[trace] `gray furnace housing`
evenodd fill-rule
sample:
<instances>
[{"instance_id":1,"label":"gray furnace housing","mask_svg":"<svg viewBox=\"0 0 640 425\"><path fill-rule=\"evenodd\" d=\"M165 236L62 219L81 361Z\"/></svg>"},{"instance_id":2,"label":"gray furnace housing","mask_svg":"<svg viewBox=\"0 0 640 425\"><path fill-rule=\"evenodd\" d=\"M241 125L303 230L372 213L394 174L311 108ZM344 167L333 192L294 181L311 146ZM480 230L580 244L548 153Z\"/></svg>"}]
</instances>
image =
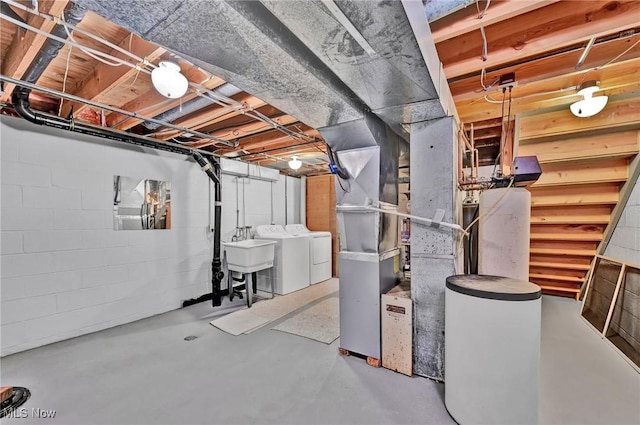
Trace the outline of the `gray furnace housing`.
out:
<instances>
[{"instance_id":1,"label":"gray furnace housing","mask_svg":"<svg viewBox=\"0 0 640 425\"><path fill-rule=\"evenodd\" d=\"M397 211L398 197L398 161L400 137L373 114L367 113L363 119L320 129L321 134L335 153L338 161L348 178L336 177L337 210L340 239L340 341L341 348L378 359L381 359L380 336L380 296L398 283L400 274L400 251L398 247L398 216L368 210L364 207L369 204L385 210Z\"/></svg>"}]
</instances>

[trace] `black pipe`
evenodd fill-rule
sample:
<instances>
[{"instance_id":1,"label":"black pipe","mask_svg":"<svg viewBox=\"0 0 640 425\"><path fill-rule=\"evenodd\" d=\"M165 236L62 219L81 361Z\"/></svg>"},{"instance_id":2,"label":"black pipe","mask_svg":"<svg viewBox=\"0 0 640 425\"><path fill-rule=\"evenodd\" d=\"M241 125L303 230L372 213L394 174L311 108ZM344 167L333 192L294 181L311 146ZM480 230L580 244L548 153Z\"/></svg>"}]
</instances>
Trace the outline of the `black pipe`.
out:
<instances>
[{"instance_id":1,"label":"black pipe","mask_svg":"<svg viewBox=\"0 0 640 425\"><path fill-rule=\"evenodd\" d=\"M212 305L217 306L221 305L221 282L224 277L220 255L221 235L220 226L221 228L221 209L222 205L221 194L221 172L219 162L215 161L212 163L210 159L206 159L198 152L193 151L192 156L202 169L210 178L215 183L214 216L215 214L214 225L214 249L212 265Z\"/></svg>"},{"instance_id":2,"label":"black pipe","mask_svg":"<svg viewBox=\"0 0 640 425\"><path fill-rule=\"evenodd\" d=\"M145 147L186 155L192 156L194 150L186 146L182 146L175 144L168 144L146 137L136 136L128 133L82 123L76 123L71 119L67 119L52 115L34 111L30 108L29 97L31 90L21 87L17 87L13 90L12 97L13 106L17 114L23 118L35 124L47 126L93 136Z\"/></svg>"},{"instance_id":3,"label":"black pipe","mask_svg":"<svg viewBox=\"0 0 640 425\"><path fill-rule=\"evenodd\" d=\"M212 303L213 307L221 305L221 283L224 277L220 255L221 249L221 222L222 202L221 179L221 172L220 163L216 161L213 165L215 175L218 183L215 185L214 212L215 217L214 222L214 249L212 265Z\"/></svg>"},{"instance_id":4,"label":"black pipe","mask_svg":"<svg viewBox=\"0 0 640 425\"><path fill-rule=\"evenodd\" d=\"M2 2L1 5L1 13L10 17L23 23L25 23L25 20L21 17L6 3Z\"/></svg>"}]
</instances>

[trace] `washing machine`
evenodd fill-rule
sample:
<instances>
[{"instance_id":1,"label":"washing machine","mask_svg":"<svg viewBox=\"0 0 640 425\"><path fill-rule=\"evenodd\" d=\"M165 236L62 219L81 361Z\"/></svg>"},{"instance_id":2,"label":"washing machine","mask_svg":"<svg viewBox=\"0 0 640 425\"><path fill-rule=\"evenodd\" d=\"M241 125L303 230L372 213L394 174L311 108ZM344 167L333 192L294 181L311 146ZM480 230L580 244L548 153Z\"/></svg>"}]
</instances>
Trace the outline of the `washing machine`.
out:
<instances>
[{"instance_id":1,"label":"washing machine","mask_svg":"<svg viewBox=\"0 0 640 425\"><path fill-rule=\"evenodd\" d=\"M274 253L274 265L272 269L258 272L258 289L265 291L271 291L270 279L275 279L274 292L280 295L284 295L304 288L309 286L309 237L303 234L299 236L287 233L281 225L258 225L255 230L255 239L271 240L276 242Z\"/></svg>"},{"instance_id":2,"label":"washing machine","mask_svg":"<svg viewBox=\"0 0 640 425\"><path fill-rule=\"evenodd\" d=\"M285 229L289 234L309 236L309 266L310 284L315 284L326 280L332 278L332 236L331 232L325 231L310 231L304 224L288 224Z\"/></svg>"}]
</instances>

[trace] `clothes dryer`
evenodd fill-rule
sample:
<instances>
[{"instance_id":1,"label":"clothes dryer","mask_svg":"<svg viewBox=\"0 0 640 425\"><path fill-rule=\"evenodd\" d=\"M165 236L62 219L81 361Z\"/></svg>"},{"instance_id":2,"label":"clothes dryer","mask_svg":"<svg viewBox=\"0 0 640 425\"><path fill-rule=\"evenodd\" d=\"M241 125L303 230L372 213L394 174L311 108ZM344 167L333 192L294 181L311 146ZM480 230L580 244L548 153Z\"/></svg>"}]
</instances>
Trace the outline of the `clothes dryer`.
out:
<instances>
[{"instance_id":1,"label":"clothes dryer","mask_svg":"<svg viewBox=\"0 0 640 425\"><path fill-rule=\"evenodd\" d=\"M332 236L331 232L325 231L310 231L304 224L288 224L286 228L287 233L294 235L303 235L309 237L309 266L310 284L315 284L326 280L332 278Z\"/></svg>"}]
</instances>

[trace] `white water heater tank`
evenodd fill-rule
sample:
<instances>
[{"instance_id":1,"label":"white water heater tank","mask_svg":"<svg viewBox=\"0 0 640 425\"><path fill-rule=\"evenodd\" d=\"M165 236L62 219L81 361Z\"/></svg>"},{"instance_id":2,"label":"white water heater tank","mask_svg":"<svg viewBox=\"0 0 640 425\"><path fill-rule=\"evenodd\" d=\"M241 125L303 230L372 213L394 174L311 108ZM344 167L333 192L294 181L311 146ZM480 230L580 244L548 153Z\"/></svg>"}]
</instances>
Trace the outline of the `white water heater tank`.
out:
<instances>
[{"instance_id":1,"label":"white water heater tank","mask_svg":"<svg viewBox=\"0 0 640 425\"><path fill-rule=\"evenodd\" d=\"M478 274L508 277L525 281L529 281L529 259L531 208L531 194L526 188L499 188L486 191L480 194L479 213L478 256Z\"/></svg>"}]
</instances>

